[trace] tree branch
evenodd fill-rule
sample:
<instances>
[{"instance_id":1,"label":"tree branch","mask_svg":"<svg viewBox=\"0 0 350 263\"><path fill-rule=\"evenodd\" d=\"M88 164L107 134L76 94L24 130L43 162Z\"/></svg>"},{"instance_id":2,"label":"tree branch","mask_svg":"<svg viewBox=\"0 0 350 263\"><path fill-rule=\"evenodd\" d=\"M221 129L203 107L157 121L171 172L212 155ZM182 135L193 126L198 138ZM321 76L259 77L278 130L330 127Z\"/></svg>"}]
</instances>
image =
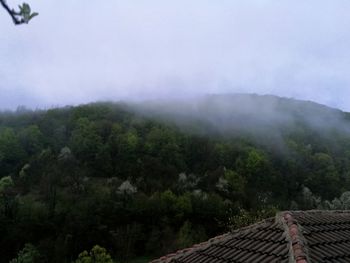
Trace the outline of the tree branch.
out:
<instances>
[{"instance_id":1,"label":"tree branch","mask_svg":"<svg viewBox=\"0 0 350 263\"><path fill-rule=\"evenodd\" d=\"M22 3L24 4L19 6L20 10L20 12L15 11L15 10L10 8L8 5L6 0L0 0L0 3L3 7L8 13L11 17L15 25L19 25L24 23L28 23L34 16L38 15L38 13L31 13L30 7L28 4L24 3Z\"/></svg>"},{"instance_id":2,"label":"tree branch","mask_svg":"<svg viewBox=\"0 0 350 263\"><path fill-rule=\"evenodd\" d=\"M2 5L7 12L8 12L12 19L15 25L18 25L24 23L24 20L19 18L18 19L19 13L12 9L12 11L9 7L6 2L6 0L0 0L1 5Z\"/></svg>"}]
</instances>

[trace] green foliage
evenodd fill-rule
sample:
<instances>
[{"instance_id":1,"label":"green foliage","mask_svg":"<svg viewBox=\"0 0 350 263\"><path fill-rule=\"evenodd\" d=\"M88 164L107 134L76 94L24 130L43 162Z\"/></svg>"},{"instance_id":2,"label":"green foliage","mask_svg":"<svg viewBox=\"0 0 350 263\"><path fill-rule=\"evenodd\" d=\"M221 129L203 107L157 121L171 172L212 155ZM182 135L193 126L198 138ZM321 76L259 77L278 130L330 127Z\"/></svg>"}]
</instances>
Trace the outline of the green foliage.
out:
<instances>
[{"instance_id":1,"label":"green foliage","mask_svg":"<svg viewBox=\"0 0 350 263\"><path fill-rule=\"evenodd\" d=\"M0 179L0 194L6 194L6 193L10 188L14 186L14 184L12 178L9 176L7 176Z\"/></svg>"},{"instance_id":2,"label":"green foliage","mask_svg":"<svg viewBox=\"0 0 350 263\"><path fill-rule=\"evenodd\" d=\"M0 131L0 176L4 176L9 174L9 173L13 172L13 168L17 166L25 156L25 152L21 146L19 139L15 132L13 128L6 128L1 130Z\"/></svg>"},{"instance_id":3,"label":"green foliage","mask_svg":"<svg viewBox=\"0 0 350 263\"><path fill-rule=\"evenodd\" d=\"M311 210L309 209L332 210L349 210L350 208L350 191L347 191L341 194L340 197L336 197L331 201L324 199L323 199L319 196L312 193L310 189L304 187L301 194L302 198L302 199L297 203L293 201L292 204L298 206L293 209L297 210L300 206L301 209L306 209Z\"/></svg>"},{"instance_id":4,"label":"green foliage","mask_svg":"<svg viewBox=\"0 0 350 263\"><path fill-rule=\"evenodd\" d=\"M26 153L30 155L33 155L39 152L43 147L44 138L42 133L37 125L31 125L27 127L20 131L18 136L22 146Z\"/></svg>"},{"instance_id":5,"label":"green foliage","mask_svg":"<svg viewBox=\"0 0 350 263\"><path fill-rule=\"evenodd\" d=\"M178 234L177 237L177 243L180 248L184 248L189 247L195 244L205 241L207 238L204 228L200 226L196 226L192 225L189 221L186 221L180 229Z\"/></svg>"},{"instance_id":6,"label":"green foliage","mask_svg":"<svg viewBox=\"0 0 350 263\"><path fill-rule=\"evenodd\" d=\"M46 206L44 202L35 199L35 196L29 194L22 197L21 197L20 201L21 203L18 209L18 213L17 214L18 218L22 221L31 222L41 222L47 218L48 216L48 211Z\"/></svg>"},{"instance_id":7,"label":"green foliage","mask_svg":"<svg viewBox=\"0 0 350 263\"><path fill-rule=\"evenodd\" d=\"M344 209L349 207L350 171L350 135L338 132L330 137L323 137L304 124L280 132L280 140L284 141L283 150L274 148L267 143L268 134L262 133L266 141L259 141L248 136L210 134L194 132L205 128L201 123L195 122L192 129L188 121L185 132L172 124L170 120L166 123L146 117L120 105L99 103L46 111L0 113L0 233L1 263L14 258L25 242L37 244L43 259L49 262L69 262L85 249L97 243L112 252L116 262L132 262L133 258L147 256L153 258L193 244L229 230L247 225L271 216L279 209ZM83 252L77 262L91 262L95 256L108 254L97 248L89 252Z\"/></svg>"},{"instance_id":8,"label":"green foliage","mask_svg":"<svg viewBox=\"0 0 350 263\"><path fill-rule=\"evenodd\" d=\"M83 252L79 254L78 259L74 262L77 263L113 263L113 261L111 257L107 252L106 249L97 245L95 245L91 250L90 252L84 251Z\"/></svg>"},{"instance_id":9,"label":"green foliage","mask_svg":"<svg viewBox=\"0 0 350 263\"><path fill-rule=\"evenodd\" d=\"M38 15L38 13L34 12L32 12L30 6L26 3L21 4L23 5L19 5L20 12L19 13L19 14L22 18L24 22L24 23L28 23L32 18Z\"/></svg>"},{"instance_id":10,"label":"green foliage","mask_svg":"<svg viewBox=\"0 0 350 263\"><path fill-rule=\"evenodd\" d=\"M227 181L228 185L228 191L237 197L240 196L244 195L245 191L246 183L247 183L245 178L236 172L231 170L226 170L224 176L224 177Z\"/></svg>"},{"instance_id":11,"label":"green foliage","mask_svg":"<svg viewBox=\"0 0 350 263\"><path fill-rule=\"evenodd\" d=\"M71 141L71 147L76 156L87 162L95 161L94 160L97 154L102 143L102 139L98 133L95 123L90 121L86 118L81 118L77 120L76 127L72 132Z\"/></svg>"},{"instance_id":12,"label":"green foliage","mask_svg":"<svg viewBox=\"0 0 350 263\"><path fill-rule=\"evenodd\" d=\"M255 149L253 149L249 151L248 156L246 162L246 166L249 172L254 174L255 173L259 173L263 169L266 164L266 157L264 153Z\"/></svg>"},{"instance_id":13,"label":"green foliage","mask_svg":"<svg viewBox=\"0 0 350 263\"><path fill-rule=\"evenodd\" d=\"M41 262L40 259L40 254L36 247L29 243L28 242L20 252L19 250L18 256L10 261L9 263L36 263Z\"/></svg>"},{"instance_id":14,"label":"green foliage","mask_svg":"<svg viewBox=\"0 0 350 263\"><path fill-rule=\"evenodd\" d=\"M9 175L0 179L0 220L2 216L3 217L6 218L10 220L13 220L17 209L17 201L14 190L14 184L12 179Z\"/></svg>"},{"instance_id":15,"label":"green foliage","mask_svg":"<svg viewBox=\"0 0 350 263\"><path fill-rule=\"evenodd\" d=\"M240 208L238 214L235 215L229 218L228 225L231 229L232 230L233 230L247 226L255 223L265 219L271 217L275 216L278 211L274 206L269 206L256 211L250 211Z\"/></svg>"},{"instance_id":16,"label":"green foliage","mask_svg":"<svg viewBox=\"0 0 350 263\"><path fill-rule=\"evenodd\" d=\"M22 23L27 23L34 17L38 15L38 13L34 12L32 12L30 6L26 3L22 3L24 4L17 6L19 7L19 11L14 10L13 8L9 7L6 0L0 0L0 3L2 6L8 13L12 19L15 25L24 24Z\"/></svg>"}]
</instances>

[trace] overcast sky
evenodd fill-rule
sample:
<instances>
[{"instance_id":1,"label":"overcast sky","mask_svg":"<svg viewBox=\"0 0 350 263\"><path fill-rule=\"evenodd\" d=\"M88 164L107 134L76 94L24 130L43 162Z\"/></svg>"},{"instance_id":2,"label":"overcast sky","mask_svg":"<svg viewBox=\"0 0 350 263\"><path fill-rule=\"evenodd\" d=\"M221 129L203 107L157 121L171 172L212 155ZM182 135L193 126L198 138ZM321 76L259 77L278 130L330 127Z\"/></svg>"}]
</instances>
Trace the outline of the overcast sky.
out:
<instances>
[{"instance_id":1,"label":"overcast sky","mask_svg":"<svg viewBox=\"0 0 350 263\"><path fill-rule=\"evenodd\" d=\"M350 111L350 0L344 0L186 0L105 0L101 1L71 0L28 0L34 10L40 13L30 24L15 27L7 14L0 8L0 108L15 108L19 105L38 107L82 103L99 100L142 99L173 96L178 97L210 93L227 93L244 92L276 95L311 100ZM9 5L17 1L8 0Z\"/></svg>"}]
</instances>

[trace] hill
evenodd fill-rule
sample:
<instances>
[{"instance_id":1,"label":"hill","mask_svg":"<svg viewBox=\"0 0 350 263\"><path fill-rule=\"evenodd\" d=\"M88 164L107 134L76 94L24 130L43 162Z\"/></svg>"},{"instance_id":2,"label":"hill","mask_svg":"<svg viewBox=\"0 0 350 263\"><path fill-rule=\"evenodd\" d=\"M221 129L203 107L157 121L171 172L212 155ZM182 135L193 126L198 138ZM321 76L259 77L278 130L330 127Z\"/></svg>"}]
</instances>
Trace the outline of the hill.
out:
<instances>
[{"instance_id":1,"label":"hill","mask_svg":"<svg viewBox=\"0 0 350 263\"><path fill-rule=\"evenodd\" d=\"M277 210L322 208L335 209L347 204L347 192L350 188L350 153L349 114L315 103L277 97L240 94L236 95L213 95L185 101L156 101L137 103L96 103L72 107L33 111L4 112L0 114L0 235L0 246L4 252L0 262L8 262L28 243L32 243L38 251L42 262L71 262L80 252L97 244L106 248L116 260L127 262L138 256L157 256L191 244L274 213Z\"/></svg>"},{"instance_id":2,"label":"hill","mask_svg":"<svg viewBox=\"0 0 350 263\"><path fill-rule=\"evenodd\" d=\"M321 132L337 129L338 130L349 128L349 123L345 121L349 118L349 114L314 102L289 99L271 95L241 94L230 94L226 95L209 95L190 100L150 101L134 105L138 112L152 118L157 117L163 121L173 121L177 124L185 127L191 123L200 123L209 128L204 133L208 134L212 132L219 134L233 135L241 135L246 133L264 136L267 136L260 131L269 131L273 133L284 131L289 132L298 125L304 125L312 129L317 129Z\"/></svg>"}]
</instances>

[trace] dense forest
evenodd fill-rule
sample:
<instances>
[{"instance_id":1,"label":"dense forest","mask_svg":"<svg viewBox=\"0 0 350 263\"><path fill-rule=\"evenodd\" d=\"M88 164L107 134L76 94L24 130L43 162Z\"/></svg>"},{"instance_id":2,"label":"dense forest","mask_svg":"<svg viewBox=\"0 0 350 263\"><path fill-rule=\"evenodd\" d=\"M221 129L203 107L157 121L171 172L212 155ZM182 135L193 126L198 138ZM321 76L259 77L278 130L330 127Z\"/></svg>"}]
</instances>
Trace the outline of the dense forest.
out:
<instances>
[{"instance_id":1,"label":"dense forest","mask_svg":"<svg viewBox=\"0 0 350 263\"><path fill-rule=\"evenodd\" d=\"M207 239L216 235L272 215L278 210L295 209L335 209L350 208L350 118L350 114L313 103L270 96L245 95L209 96L191 101L127 103L101 103L34 111L23 108L0 113L0 262L92 262L84 259L97 252L107 262L143 262Z\"/></svg>"}]
</instances>

